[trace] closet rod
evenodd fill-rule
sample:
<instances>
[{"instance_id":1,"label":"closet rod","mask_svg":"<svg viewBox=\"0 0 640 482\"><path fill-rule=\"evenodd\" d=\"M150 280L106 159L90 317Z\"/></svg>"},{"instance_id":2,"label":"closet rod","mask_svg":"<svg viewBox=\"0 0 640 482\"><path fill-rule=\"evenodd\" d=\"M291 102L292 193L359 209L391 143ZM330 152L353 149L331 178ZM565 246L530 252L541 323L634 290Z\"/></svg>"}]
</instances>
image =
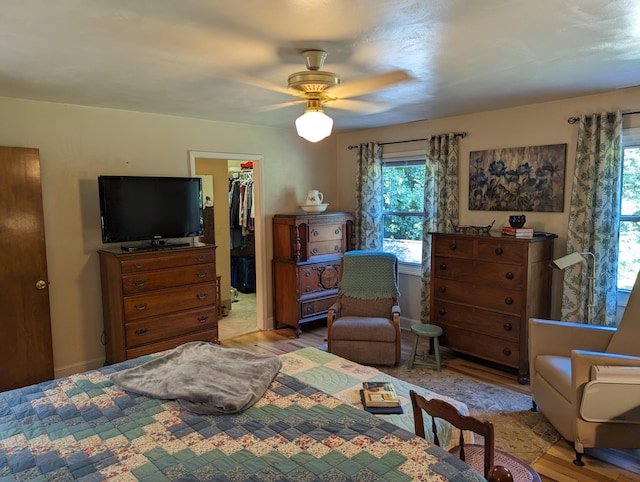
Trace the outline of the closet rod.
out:
<instances>
[{"instance_id":1,"label":"closet rod","mask_svg":"<svg viewBox=\"0 0 640 482\"><path fill-rule=\"evenodd\" d=\"M378 144L383 145L396 144L403 143L408 143L412 142L425 141L430 139L428 138L421 138L419 139L415 139L398 141L382 142ZM460 137L462 138L466 137L467 133L468 132L463 132L459 133L455 133L456 137ZM347 148L350 150L358 147L358 145L349 145Z\"/></svg>"},{"instance_id":2,"label":"closet rod","mask_svg":"<svg viewBox=\"0 0 640 482\"><path fill-rule=\"evenodd\" d=\"M567 120L569 124L573 124L577 123L580 119L580 117L575 116L573 117L569 117ZM640 111L632 111L628 112L623 112L621 116L632 115L640 114Z\"/></svg>"}]
</instances>

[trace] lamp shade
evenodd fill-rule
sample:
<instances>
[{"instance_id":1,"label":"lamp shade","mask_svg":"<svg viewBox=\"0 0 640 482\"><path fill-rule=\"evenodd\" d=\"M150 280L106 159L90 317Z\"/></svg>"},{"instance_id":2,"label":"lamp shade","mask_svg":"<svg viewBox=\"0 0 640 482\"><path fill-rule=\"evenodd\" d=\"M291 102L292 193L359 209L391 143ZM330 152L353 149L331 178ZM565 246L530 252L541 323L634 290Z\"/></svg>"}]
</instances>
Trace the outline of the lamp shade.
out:
<instances>
[{"instance_id":1,"label":"lamp shade","mask_svg":"<svg viewBox=\"0 0 640 482\"><path fill-rule=\"evenodd\" d=\"M582 255L587 253L574 252L567 255L557 259L553 260L551 264L554 268L562 270L581 262L585 259Z\"/></svg>"},{"instance_id":2,"label":"lamp shade","mask_svg":"<svg viewBox=\"0 0 640 482\"><path fill-rule=\"evenodd\" d=\"M311 142L317 142L325 138L331 134L333 124L333 120L328 116L324 112L321 108L309 108L305 110L304 114L297 118L295 122L298 135Z\"/></svg>"}]
</instances>

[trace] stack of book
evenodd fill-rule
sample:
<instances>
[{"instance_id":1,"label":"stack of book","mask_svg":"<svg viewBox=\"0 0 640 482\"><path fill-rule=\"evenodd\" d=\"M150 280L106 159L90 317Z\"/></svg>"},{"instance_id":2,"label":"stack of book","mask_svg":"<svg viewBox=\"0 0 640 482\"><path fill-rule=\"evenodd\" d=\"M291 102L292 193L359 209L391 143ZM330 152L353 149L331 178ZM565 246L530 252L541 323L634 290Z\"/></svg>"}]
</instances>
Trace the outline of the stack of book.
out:
<instances>
[{"instance_id":1,"label":"stack of book","mask_svg":"<svg viewBox=\"0 0 640 482\"><path fill-rule=\"evenodd\" d=\"M372 413L379 414L399 414L404 413L393 384L394 383L381 381L370 381L368 382L363 382L363 387L360 391L360 396L364 409Z\"/></svg>"},{"instance_id":2,"label":"stack of book","mask_svg":"<svg viewBox=\"0 0 640 482\"><path fill-rule=\"evenodd\" d=\"M511 236L519 238L533 238L534 234L533 228L528 228L524 227L520 228L516 228L508 226L502 226L502 234L504 235Z\"/></svg>"}]
</instances>

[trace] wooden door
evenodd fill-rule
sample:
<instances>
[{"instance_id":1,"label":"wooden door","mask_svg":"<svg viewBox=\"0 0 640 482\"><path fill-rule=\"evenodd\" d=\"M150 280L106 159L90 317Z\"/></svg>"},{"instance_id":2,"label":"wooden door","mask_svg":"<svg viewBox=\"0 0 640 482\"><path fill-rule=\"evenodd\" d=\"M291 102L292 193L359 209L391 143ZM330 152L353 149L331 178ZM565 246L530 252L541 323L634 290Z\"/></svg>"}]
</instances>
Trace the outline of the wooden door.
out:
<instances>
[{"instance_id":1,"label":"wooden door","mask_svg":"<svg viewBox=\"0 0 640 482\"><path fill-rule=\"evenodd\" d=\"M0 250L0 390L6 390L39 382L53 378L53 359L47 270L40 171L39 150L34 148L0 147L0 239L2 243Z\"/></svg>"}]
</instances>

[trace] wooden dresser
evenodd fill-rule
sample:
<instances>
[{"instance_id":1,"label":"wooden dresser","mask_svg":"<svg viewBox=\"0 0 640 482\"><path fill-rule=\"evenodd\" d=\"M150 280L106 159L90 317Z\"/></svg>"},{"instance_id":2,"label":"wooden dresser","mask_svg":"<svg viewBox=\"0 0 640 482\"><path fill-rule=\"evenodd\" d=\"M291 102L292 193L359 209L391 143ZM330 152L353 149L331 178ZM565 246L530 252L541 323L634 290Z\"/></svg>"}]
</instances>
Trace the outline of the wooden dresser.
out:
<instances>
[{"instance_id":1,"label":"wooden dresser","mask_svg":"<svg viewBox=\"0 0 640 482\"><path fill-rule=\"evenodd\" d=\"M527 320L531 317L549 318L550 312L550 296L551 276L549 264L552 259L554 237L538 237L526 239L490 234L476 235L437 233L431 233L433 242L432 247L430 309L431 322L443 328L442 344L454 350L517 369L518 381L523 384L528 383L529 379L527 348Z\"/></svg>"},{"instance_id":2,"label":"wooden dresser","mask_svg":"<svg viewBox=\"0 0 640 482\"><path fill-rule=\"evenodd\" d=\"M116 249L99 251L101 274L106 360L108 364L175 347L186 342L202 340L218 343L215 245L197 245L191 247L143 251L126 253Z\"/></svg>"},{"instance_id":3,"label":"wooden dresser","mask_svg":"<svg viewBox=\"0 0 640 482\"><path fill-rule=\"evenodd\" d=\"M306 322L326 318L328 309L337 298L339 271L343 253L355 247L355 233L353 227L353 217L350 213L338 212L312 214L278 214L273 217L273 246L274 318L277 329L279 323L294 327L298 337L301 333L300 325Z\"/></svg>"}]
</instances>

